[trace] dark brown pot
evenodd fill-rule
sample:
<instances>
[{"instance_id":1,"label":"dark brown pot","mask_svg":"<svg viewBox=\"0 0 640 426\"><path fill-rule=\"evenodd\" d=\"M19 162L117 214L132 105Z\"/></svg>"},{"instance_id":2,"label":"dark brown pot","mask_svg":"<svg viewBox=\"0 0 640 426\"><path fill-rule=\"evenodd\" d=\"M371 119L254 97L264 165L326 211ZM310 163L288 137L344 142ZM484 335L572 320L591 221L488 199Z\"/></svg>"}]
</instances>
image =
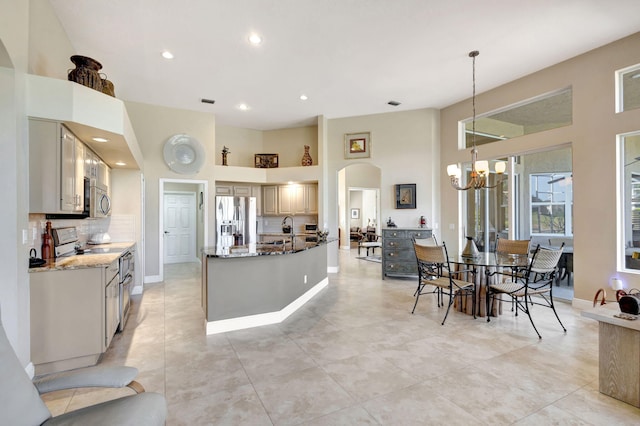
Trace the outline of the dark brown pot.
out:
<instances>
[{"instance_id":1,"label":"dark brown pot","mask_svg":"<svg viewBox=\"0 0 640 426\"><path fill-rule=\"evenodd\" d=\"M70 60L76 65L76 68L69 71L68 76L68 80L84 85L98 91L102 92L103 88L102 80L99 71L102 67L100 63L93 59L88 57L78 55L70 56Z\"/></svg>"}]
</instances>

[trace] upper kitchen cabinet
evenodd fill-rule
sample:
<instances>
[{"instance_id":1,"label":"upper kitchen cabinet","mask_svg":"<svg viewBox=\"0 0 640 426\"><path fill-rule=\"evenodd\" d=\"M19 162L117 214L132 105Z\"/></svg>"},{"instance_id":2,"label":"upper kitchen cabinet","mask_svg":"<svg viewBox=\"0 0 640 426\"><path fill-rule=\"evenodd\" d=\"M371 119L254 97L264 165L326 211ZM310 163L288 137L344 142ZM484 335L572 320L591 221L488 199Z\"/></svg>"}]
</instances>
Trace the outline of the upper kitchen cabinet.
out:
<instances>
[{"instance_id":1,"label":"upper kitchen cabinet","mask_svg":"<svg viewBox=\"0 0 640 426\"><path fill-rule=\"evenodd\" d=\"M88 178L92 181L96 182L98 186L105 187L110 191L110 186L111 168L94 152L88 147L84 145L84 177Z\"/></svg>"},{"instance_id":2,"label":"upper kitchen cabinet","mask_svg":"<svg viewBox=\"0 0 640 426\"><path fill-rule=\"evenodd\" d=\"M318 214L317 184L313 183L307 183L305 184L295 184L289 185L267 186L263 186L263 215L287 215Z\"/></svg>"},{"instance_id":3,"label":"upper kitchen cabinet","mask_svg":"<svg viewBox=\"0 0 640 426\"><path fill-rule=\"evenodd\" d=\"M227 196L252 196L252 190L251 185L241 184L240 185L232 183L216 183L216 195Z\"/></svg>"},{"instance_id":4,"label":"upper kitchen cabinet","mask_svg":"<svg viewBox=\"0 0 640 426\"><path fill-rule=\"evenodd\" d=\"M107 188L110 194L111 185L110 187L111 168L103 161L99 158L97 165L97 177L96 179L99 185Z\"/></svg>"},{"instance_id":5,"label":"upper kitchen cabinet","mask_svg":"<svg viewBox=\"0 0 640 426\"><path fill-rule=\"evenodd\" d=\"M278 186L274 185L262 186L263 195L262 200L263 200L262 215L278 215Z\"/></svg>"},{"instance_id":6,"label":"upper kitchen cabinet","mask_svg":"<svg viewBox=\"0 0 640 426\"><path fill-rule=\"evenodd\" d=\"M84 202L85 146L65 127L59 123L43 120L29 119L29 165L30 175L29 190L29 212L34 213L82 213L84 209Z\"/></svg>"}]
</instances>

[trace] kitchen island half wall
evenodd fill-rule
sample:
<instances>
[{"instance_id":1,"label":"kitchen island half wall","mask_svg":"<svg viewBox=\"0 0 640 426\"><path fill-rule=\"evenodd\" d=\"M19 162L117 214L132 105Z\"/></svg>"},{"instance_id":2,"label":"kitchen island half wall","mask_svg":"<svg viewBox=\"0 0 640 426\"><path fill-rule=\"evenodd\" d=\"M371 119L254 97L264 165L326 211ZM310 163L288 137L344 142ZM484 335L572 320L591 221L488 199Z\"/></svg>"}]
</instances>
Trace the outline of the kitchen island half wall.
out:
<instances>
[{"instance_id":1,"label":"kitchen island half wall","mask_svg":"<svg viewBox=\"0 0 640 426\"><path fill-rule=\"evenodd\" d=\"M327 268L327 244L335 243L336 239L306 246L304 249L287 251L283 253L253 251L236 255L216 255L216 248L203 249L202 276L202 303L206 318L206 333L213 334L281 322L328 285Z\"/></svg>"}]
</instances>

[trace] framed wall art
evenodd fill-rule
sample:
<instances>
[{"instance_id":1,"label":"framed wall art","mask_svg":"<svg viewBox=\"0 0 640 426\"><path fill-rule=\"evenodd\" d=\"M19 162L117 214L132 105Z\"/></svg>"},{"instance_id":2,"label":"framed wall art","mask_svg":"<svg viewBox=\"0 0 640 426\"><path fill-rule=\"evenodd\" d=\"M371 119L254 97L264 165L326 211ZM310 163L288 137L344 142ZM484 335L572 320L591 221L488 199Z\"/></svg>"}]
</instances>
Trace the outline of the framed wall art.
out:
<instances>
[{"instance_id":1,"label":"framed wall art","mask_svg":"<svg viewBox=\"0 0 640 426\"><path fill-rule=\"evenodd\" d=\"M371 150L371 136L369 132L360 132L362 133L345 134L344 148L345 150L345 159L369 158Z\"/></svg>"},{"instance_id":2,"label":"framed wall art","mask_svg":"<svg viewBox=\"0 0 640 426\"><path fill-rule=\"evenodd\" d=\"M255 168L278 168L278 154L255 154Z\"/></svg>"},{"instance_id":3,"label":"framed wall art","mask_svg":"<svg viewBox=\"0 0 640 426\"><path fill-rule=\"evenodd\" d=\"M359 219L360 215L360 209L358 208L352 208L351 211L351 219Z\"/></svg>"},{"instance_id":4,"label":"framed wall art","mask_svg":"<svg viewBox=\"0 0 640 426\"><path fill-rule=\"evenodd\" d=\"M416 184L395 184L396 202L396 209L416 209Z\"/></svg>"}]
</instances>

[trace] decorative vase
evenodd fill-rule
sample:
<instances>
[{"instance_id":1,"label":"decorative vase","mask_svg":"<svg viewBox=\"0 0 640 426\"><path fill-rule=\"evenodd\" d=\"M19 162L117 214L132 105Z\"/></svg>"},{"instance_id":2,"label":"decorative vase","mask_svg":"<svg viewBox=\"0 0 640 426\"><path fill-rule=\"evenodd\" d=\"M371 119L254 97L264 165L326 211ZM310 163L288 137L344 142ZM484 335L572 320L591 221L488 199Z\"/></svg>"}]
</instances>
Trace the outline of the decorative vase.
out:
<instances>
[{"instance_id":1,"label":"decorative vase","mask_svg":"<svg viewBox=\"0 0 640 426\"><path fill-rule=\"evenodd\" d=\"M76 68L69 71L68 76L68 80L84 85L98 91L102 92L103 86L101 77L98 71L103 67L100 63L93 59L88 57L78 55L70 56L70 60L75 64Z\"/></svg>"},{"instance_id":2,"label":"decorative vase","mask_svg":"<svg viewBox=\"0 0 640 426\"><path fill-rule=\"evenodd\" d=\"M224 145L222 152L222 165L224 166L228 166L227 160L227 156L230 152L229 148L228 148L225 146Z\"/></svg>"},{"instance_id":3,"label":"decorative vase","mask_svg":"<svg viewBox=\"0 0 640 426\"><path fill-rule=\"evenodd\" d=\"M100 73L100 74L102 81L102 92L110 96L115 97L115 92L113 83L109 80L108 80L106 75L102 73Z\"/></svg>"},{"instance_id":4,"label":"decorative vase","mask_svg":"<svg viewBox=\"0 0 640 426\"><path fill-rule=\"evenodd\" d=\"M479 256L479 252L475 243L472 237L468 236L466 237L467 241L466 245L461 255L464 258L475 258Z\"/></svg>"},{"instance_id":5,"label":"decorative vase","mask_svg":"<svg viewBox=\"0 0 640 426\"><path fill-rule=\"evenodd\" d=\"M301 162L302 166L311 166L313 163L312 158L309 153L309 151L310 147L308 145L304 145L304 151L305 151Z\"/></svg>"}]
</instances>

